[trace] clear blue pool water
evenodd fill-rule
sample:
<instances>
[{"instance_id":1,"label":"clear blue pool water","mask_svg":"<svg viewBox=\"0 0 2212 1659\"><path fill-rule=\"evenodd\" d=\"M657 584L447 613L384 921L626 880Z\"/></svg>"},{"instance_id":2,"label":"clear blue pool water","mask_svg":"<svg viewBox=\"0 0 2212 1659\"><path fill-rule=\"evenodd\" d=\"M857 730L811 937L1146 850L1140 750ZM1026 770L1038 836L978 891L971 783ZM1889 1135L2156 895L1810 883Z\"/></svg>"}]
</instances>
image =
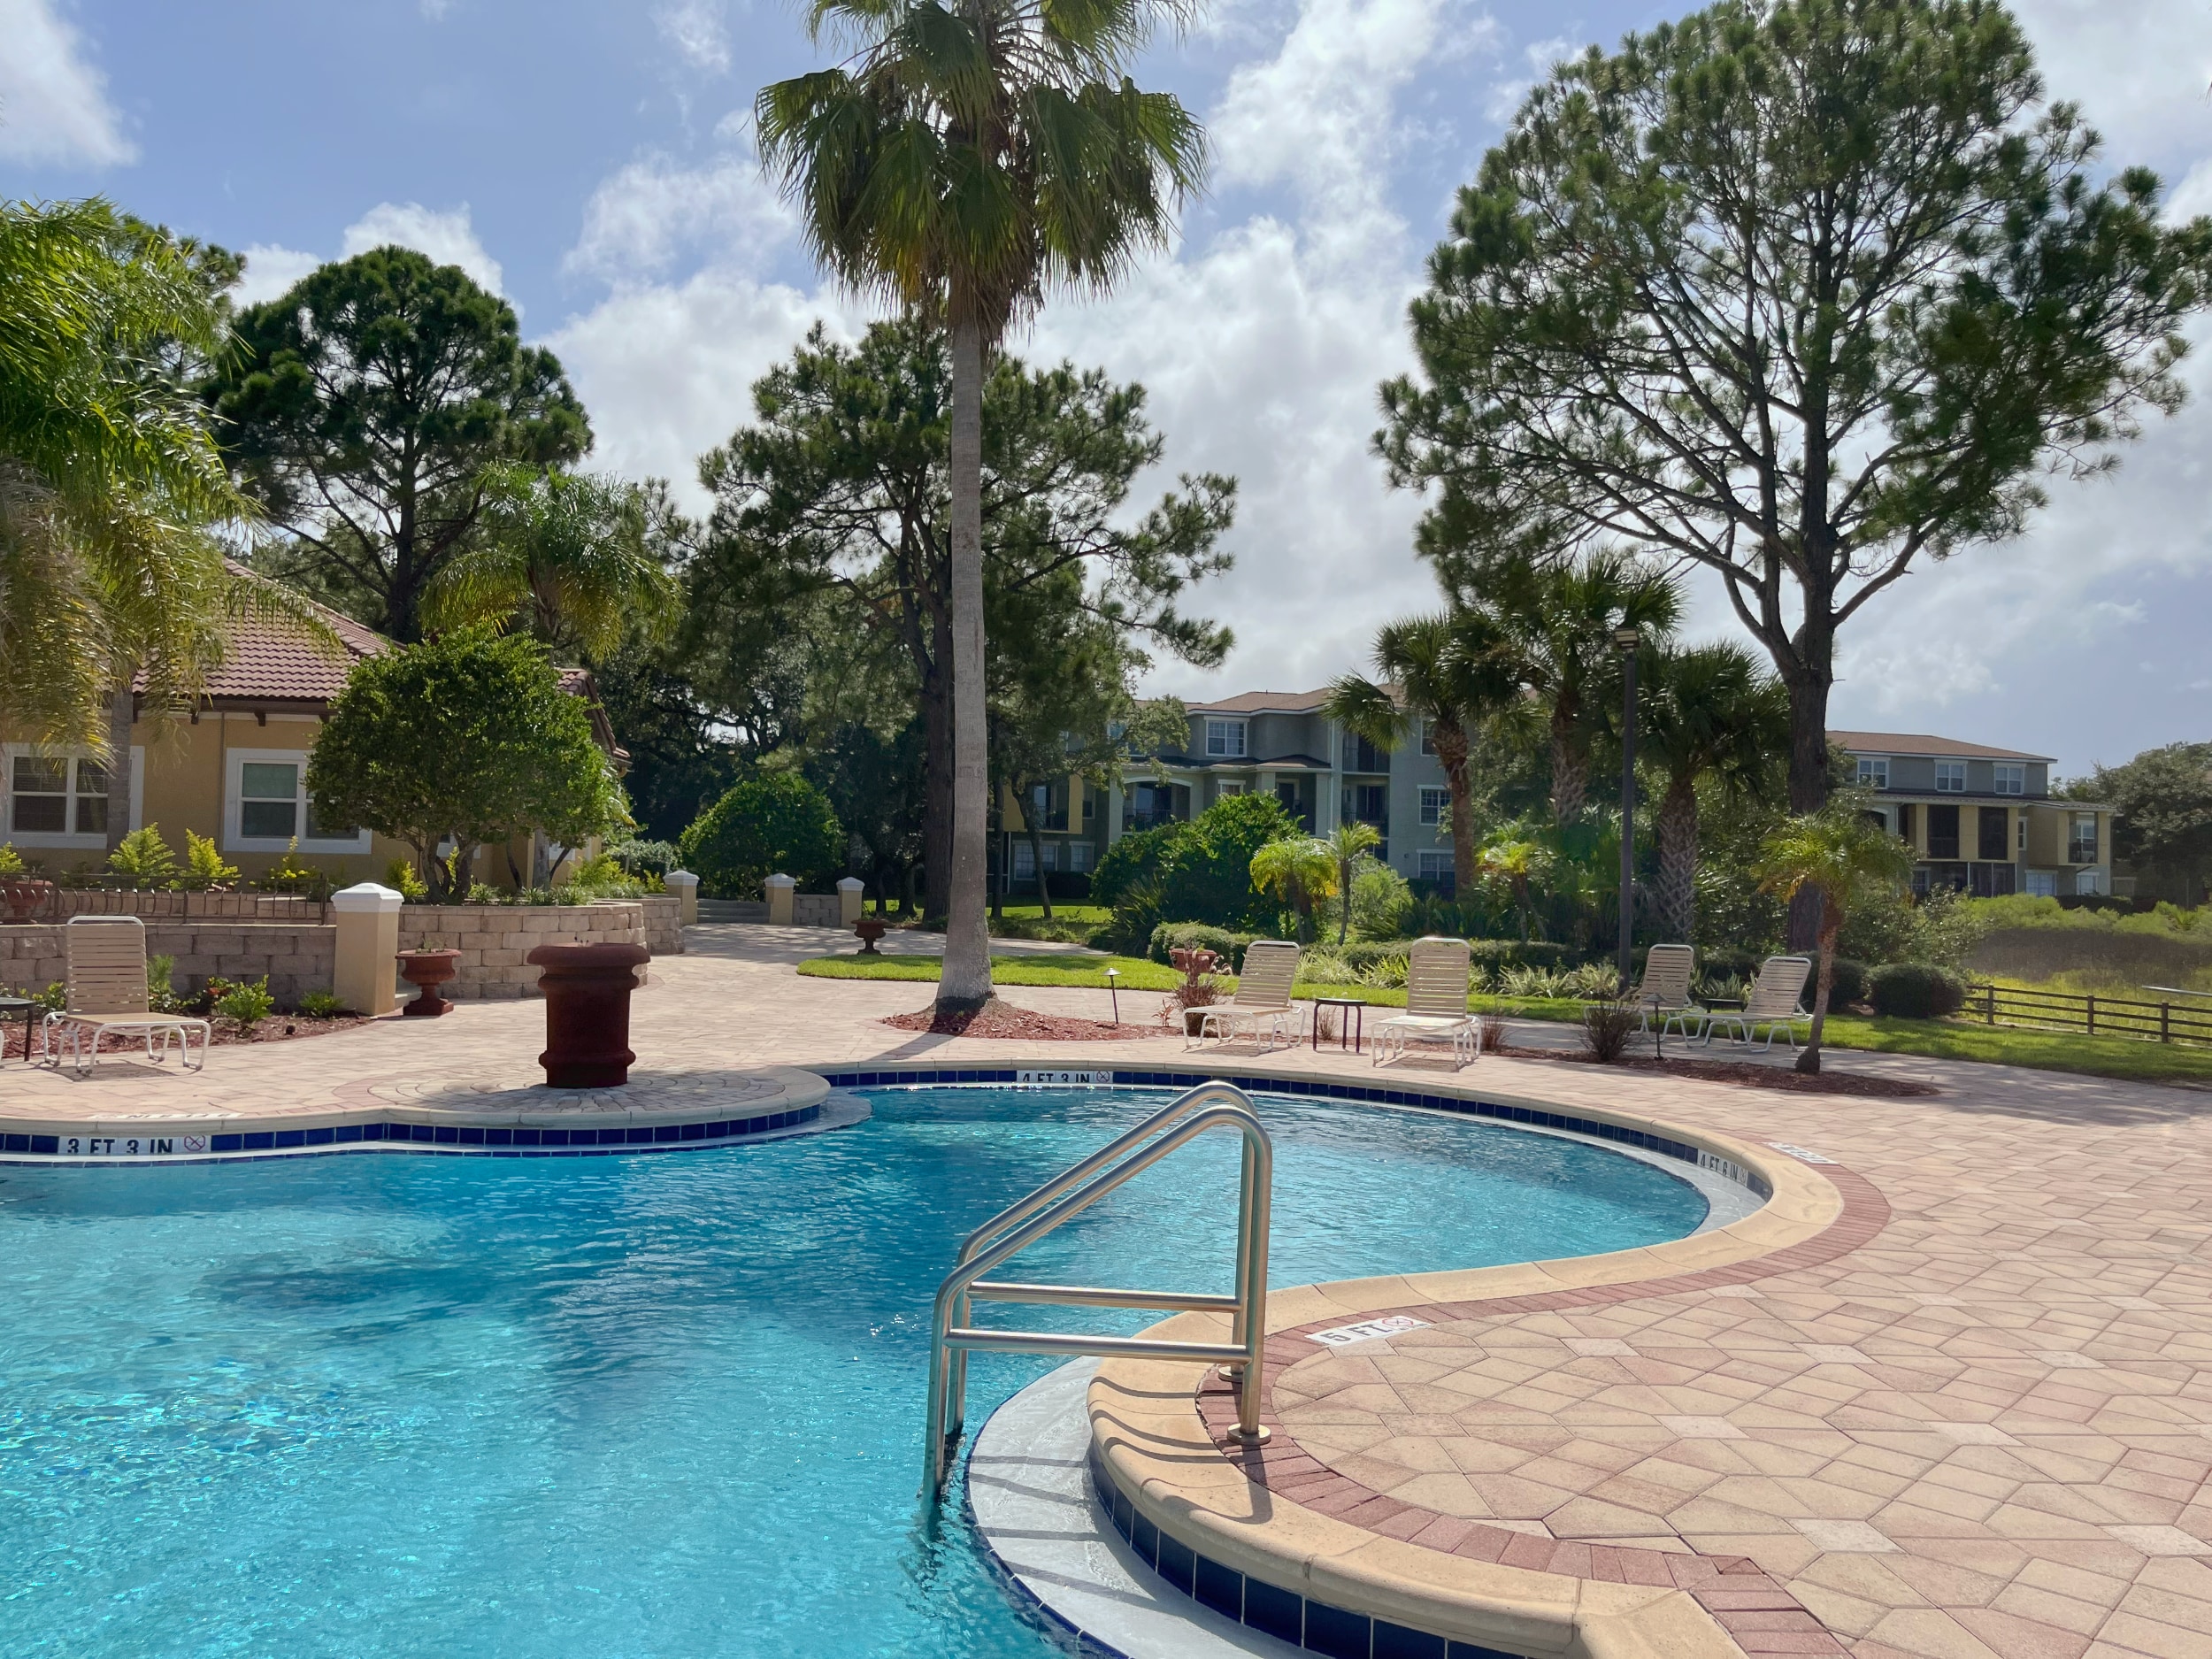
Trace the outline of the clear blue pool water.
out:
<instances>
[{"instance_id":1,"label":"clear blue pool water","mask_svg":"<svg viewBox=\"0 0 2212 1659\"><path fill-rule=\"evenodd\" d=\"M757 1147L579 1161L361 1156L150 1170L0 1170L0 1655L164 1659L191 1655L499 1655L503 1659L887 1655L1037 1659L1053 1647L993 1580L951 1502L936 1522L917 1499L928 1300L965 1231L1162 1103L1163 1090L867 1090L877 1115L862 1127ZM1704 1199L1660 1170L1599 1148L1497 1127L1335 1102L1262 1100L1278 1148L1271 1277L1276 1283L1599 1252L1683 1235L1704 1218ZM1023 1258L1022 1276L1228 1289L1236 1148L1225 1134L1169 1160ZM970 1423L1053 1362L978 1355L972 1369ZM1129 1330L1150 1316L999 1308L994 1319L1092 1317Z\"/></svg>"}]
</instances>

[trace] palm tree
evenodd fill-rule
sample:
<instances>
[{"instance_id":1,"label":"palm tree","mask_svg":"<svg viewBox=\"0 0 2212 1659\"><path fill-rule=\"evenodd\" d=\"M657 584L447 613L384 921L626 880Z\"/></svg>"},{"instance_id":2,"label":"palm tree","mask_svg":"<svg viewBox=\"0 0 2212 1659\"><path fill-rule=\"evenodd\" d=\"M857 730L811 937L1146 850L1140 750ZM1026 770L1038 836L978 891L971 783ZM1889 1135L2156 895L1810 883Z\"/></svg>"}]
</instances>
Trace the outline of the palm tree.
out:
<instances>
[{"instance_id":1,"label":"palm tree","mask_svg":"<svg viewBox=\"0 0 2212 1659\"><path fill-rule=\"evenodd\" d=\"M187 699L220 652L223 619L233 611L291 610L272 590L227 568L216 529L252 517L229 482L200 404L174 365L222 350L228 331L221 290L236 262L215 258L94 200L45 204L0 202L0 706L32 740L111 749L118 718L127 744L132 675L143 674L140 695L157 706ZM110 814L119 833L127 816Z\"/></svg>"},{"instance_id":2,"label":"palm tree","mask_svg":"<svg viewBox=\"0 0 2212 1659\"><path fill-rule=\"evenodd\" d=\"M1313 906L1335 895L1339 870L1335 850L1329 841L1306 837L1288 837L1263 845L1251 858L1249 871L1252 885L1295 910L1300 943L1310 941Z\"/></svg>"},{"instance_id":3,"label":"palm tree","mask_svg":"<svg viewBox=\"0 0 2212 1659\"><path fill-rule=\"evenodd\" d=\"M1545 873L1550 864L1550 853L1541 843L1525 838L1509 836L1494 839L1482 849L1477 860L1479 872L1486 879L1505 885L1513 895L1520 924L1521 941L1527 944L1530 935L1529 901L1532 884Z\"/></svg>"},{"instance_id":4,"label":"palm tree","mask_svg":"<svg viewBox=\"0 0 2212 1659\"><path fill-rule=\"evenodd\" d=\"M1757 796L1777 775L1774 759L1786 751L1789 712L1786 688L1738 645L1720 644L1676 651L1664 648L1645 651L1639 671L1647 692L1639 701L1637 741L1640 754L1664 774L1667 781L1655 816L1660 864L1655 895L1660 918L1676 939L1689 941L1695 931L1700 828L1697 787L1701 779L1713 778L1732 797Z\"/></svg>"},{"instance_id":5,"label":"palm tree","mask_svg":"<svg viewBox=\"0 0 2212 1659\"><path fill-rule=\"evenodd\" d=\"M1669 635L1681 613L1677 584L1621 551L1601 550L1575 563L1517 559L1497 566L1486 586L1465 608L1479 627L1470 641L1470 652L1519 685L1542 710L1551 766L1551 805L1555 824L1563 827L1583 810L1588 787L1592 735L1604 726L1607 694L1619 670L1615 629L1636 626L1648 640Z\"/></svg>"},{"instance_id":6,"label":"palm tree","mask_svg":"<svg viewBox=\"0 0 2212 1659\"><path fill-rule=\"evenodd\" d=\"M1335 681L1323 707L1325 716L1379 748L1394 749L1409 733L1425 726L1448 787L1455 890L1471 894L1477 878L1469 770L1471 726L1509 703L1516 688L1500 657L1485 648L1492 641L1488 626L1480 618L1440 613L1386 624L1378 634L1372 655L1380 683L1350 673Z\"/></svg>"},{"instance_id":7,"label":"palm tree","mask_svg":"<svg viewBox=\"0 0 2212 1659\"><path fill-rule=\"evenodd\" d=\"M987 791L981 530L981 399L988 357L1014 322L1041 304L1048 287L1106 291L1142 250L1166 244L1181 204L1202 182L1204 140L1197 122L1172 96L1139 91L1125 71L1160 21L1184 22L1185 0L1105 0L1078 6L1029 0L810 0L810 33L844 32L859 43L847 63L765 87L755 106L764 161L795 200L817 259L853 289L880 294L947 326L953 357L949 475L955 760L953 849L940 1007L974 1007L991 995L984 900Z\"/></svg>"},{"instance_id":8,"label":"palm tree","mask_svg":"<svg viewBox=\"0 0 2212 1659\"><path fill-rule=\"evenodd\" d=\"M1374 849L1382 844L1382 837L1371 825L1358 821L1341 822L1321 842L1328 848L1336 867L1336 891L1340 899L1339 944L1340 949L1347 941L1356 864Z\"/></svg>"},{"instance_id":9,"label":"palm tree","mask_svg":"<svg viewBox=\"0 0 2212 1659\"><path fill-rule=\"evenodd\" d=\"M1820 1049L1832 986L1836 941L1849 909L1863 894L1894 895L1910 877L1914 856L1909 846L1864 810L1851 792L1839 791L1820 812L1791 818L1765 842L1756 872L1763 889L1790 902L1807 890L1821 895L1816 990L1809 1039L1794 1069L1814 1074L1820 1071Z\"/></svg>"},{"instance_id":10,"label":"palm tree","mask_svg":"<svg viewBox=\"0 0 2212 1659\"><path fill-rule=\"evenodd\" d=\"M624 480L559 470L510 466L495 469L485 479L487 503L470 545L442 568L426 597L426 618L436 628L523 618L541 640L574 644L594 657L604 657L620 643L634 622L650 628L669 613L675 589L656 544L672 510L656 488Z\"/></svg>"}]
</instances>

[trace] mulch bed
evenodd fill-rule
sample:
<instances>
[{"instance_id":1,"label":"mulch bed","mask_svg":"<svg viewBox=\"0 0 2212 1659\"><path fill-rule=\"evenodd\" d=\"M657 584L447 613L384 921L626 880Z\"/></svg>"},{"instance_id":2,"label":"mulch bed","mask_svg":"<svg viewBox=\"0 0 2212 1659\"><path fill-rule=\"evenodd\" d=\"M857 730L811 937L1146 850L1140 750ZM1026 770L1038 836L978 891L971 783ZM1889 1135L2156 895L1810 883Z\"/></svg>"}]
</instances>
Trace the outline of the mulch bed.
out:
<instances>
[{"instance_id":1,"label":"mulch bed","mask_svg":"<svg viewBox=\"0 0 2212 1659\"><path fill-rule=\"evenodd\" d=\"M1684 1058L1655 1060L1647 1056L1627 1056L1612 1064L1624 1069L1786 1092L1892 1098L1917 1098L1939 1095L1941 1090L1926 1083L1847 1071L1824 1071L1809 1076L1788 1068L1741 1062ZM1509 1044L1494 1051L1509 1057L1587 1064L1600 1064L1588 1052L1523 1047Z\"/></svg>"},{"instance_id":2,"label":"mulch bed","mask_svg":"<svg viewBox=\"0 0 2212 1659\"><path fill-rule=\"evenodd\" d=\"M1047 1015L994 997L977 1010L941 1013L934 1008L886 1018L882 1023L900 1029L951 1036L1048 1041L1082 1041L1132 1040L1157 1033L1142 1025L1110 1024L1082 1018Z\"/></svg>"},{"instance_id":3,"label":"mulch bed","mask_svg":"<svg viewBox=\"0 0 2212 1659\"><path fill-rule=\"evenodd\" d=\"M349 1013L320 1019L296 1014L273 1014L249 1032L219 1018L213 1021L212 1046L233 1046L293 1041L350 1029L368 1022L368 1017ZM25 1059L25 1035L19 1013L11 1013L0 1031L0 1059ZM104 1040L101 1050L102 1057L128 1056L136 1040L116 1037ZM37 1056L35 1019L30 1040L32 1058ZM142 1042L137 1042L137 1052L143 1057ZM192 1040L196 1049L196 1033Z\"/></svg>"}]
</instances>

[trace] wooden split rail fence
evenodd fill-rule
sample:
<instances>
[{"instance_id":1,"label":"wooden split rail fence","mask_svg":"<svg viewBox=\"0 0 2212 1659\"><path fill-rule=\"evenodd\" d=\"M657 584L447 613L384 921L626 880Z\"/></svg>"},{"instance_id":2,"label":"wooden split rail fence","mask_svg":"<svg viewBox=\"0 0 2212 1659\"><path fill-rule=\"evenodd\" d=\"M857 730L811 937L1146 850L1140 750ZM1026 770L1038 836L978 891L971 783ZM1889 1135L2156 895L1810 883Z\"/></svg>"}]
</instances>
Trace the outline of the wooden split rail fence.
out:
<instances>
[{"instance_id":1,"label":"wooden split rail fence","mask_svg":"<svg viewBox=\"0 0 2212 1659\"><path fill-rule=\"evenodd\" d=\"M1970 986L1962 1016L1980 1018L1988 1025L2003 1025L2169 1042L2212 1043L2212 1002L2183 1002L2019 988L1988 984Z\"/></svg>"}]
</instances>

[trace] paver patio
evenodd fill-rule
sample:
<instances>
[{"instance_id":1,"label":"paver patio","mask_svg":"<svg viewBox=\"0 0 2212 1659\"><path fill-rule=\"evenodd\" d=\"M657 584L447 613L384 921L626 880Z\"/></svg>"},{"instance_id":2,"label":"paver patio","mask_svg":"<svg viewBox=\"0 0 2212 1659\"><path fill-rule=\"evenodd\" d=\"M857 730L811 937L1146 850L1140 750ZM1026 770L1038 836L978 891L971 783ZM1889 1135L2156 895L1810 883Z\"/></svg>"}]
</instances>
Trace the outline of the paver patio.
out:
<instances>
[{"instance_id":1,"label":"paver patio","mask_svg":"<svg viewBox=\"0 0 2212 1659\"><path fill-rule=\"evenodd\" d=\"M1893 1056L1849 1055L1839 1064L1936 1081L1938 1098L1896 1100L1803 1095L1491 1056L1462 1079L1508 1094L1639 1111L1828 1158L1859 1222L1824 1262L1785 1262L1738 1283L1546 1307L1460 1307L1426 1328L1338 1353L1283 1337L1271 1379L1280 1456L1302 1455L1395 1509L1589 1547L1590 1572L1617 1549L1750 1558L1826 1630L1747 1605L1731 1629L1749 1653L1849 1650L1863 1659L2062 1659L2212 1655L2212 1093ZM688 956L661 960L634 1005L633 1043L647 1069L955 1059L1128 1066L1184 1050L1175 1037L1089 1051L914 1035L876 1022L927 1000L920 984L799 979L790 964L827 947L822 933L729 926L693 929ZM0 1067L0 1102L10 1113L117 1116L218 1109L260 1116L328 1105L339 1087L434 1073L535 1077L541 1004L472 1004L441 1022L387 1021L324 1039L215 1051L202 1075L111 1061L90 1080ZM1240 1073L1292 1069L1369 1079L1367 1061L1325 1049L1234 1060ZM1025 1006L1105 1018L1106 993L1015 987L1005 995ZM1123 992L1123 1018L1145 1018L1157 998Z\"/></svg>"}]
</instances>

